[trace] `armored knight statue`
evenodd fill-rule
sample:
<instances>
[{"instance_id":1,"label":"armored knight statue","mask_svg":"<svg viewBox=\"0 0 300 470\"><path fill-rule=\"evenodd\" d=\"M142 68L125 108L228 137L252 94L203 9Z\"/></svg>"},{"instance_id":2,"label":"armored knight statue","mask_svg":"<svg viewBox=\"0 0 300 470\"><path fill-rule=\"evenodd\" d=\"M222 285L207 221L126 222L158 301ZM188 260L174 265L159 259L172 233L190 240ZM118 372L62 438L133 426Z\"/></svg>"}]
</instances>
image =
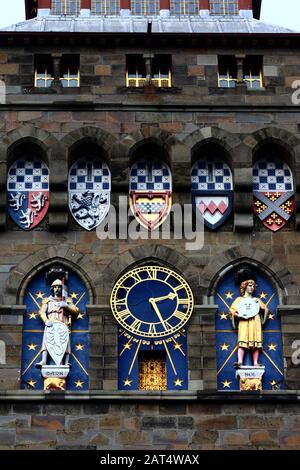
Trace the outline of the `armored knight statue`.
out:
<instances>
[{"instance_id":1,"label":"armored knight statue","mask_svg":"<svg viewBox=\"0 0 300 470\"><path fill-rule=\"evenodd\" d=\"M243 281L240 285L241 296L237 297L231 305L230 312L234 330L236 327L236 319L238 322L238 361L233 365L237 368L243 366L245 354L246 350L251 350L253 365L257 367L262 366L258 363L260 353L263 348L263 338L262 325L267 321L268 309L261 299L254 296L255 291L257 287L255 280L249 278L249 279Z\"/></svg>"},{"instance_id":2,"label":"armored knight statue","mask_svg":"<svg viewBox=\"0 0 300 470\"><path fill-rule=\"evenodd\" d=\"M68 299L64 299L63 294L63 284L61 280L57 279L51 284L51 296L43 300L39 314L45 324L45 327L42 346L42 360L36 364L36 367L41 368L47 364L49 354L57 366L63 365L69 366L70 348L70 334L68 326L70 322L69 318L71 314L76 315L79 313L79 309Z\"/></svg>"}]
</instances>

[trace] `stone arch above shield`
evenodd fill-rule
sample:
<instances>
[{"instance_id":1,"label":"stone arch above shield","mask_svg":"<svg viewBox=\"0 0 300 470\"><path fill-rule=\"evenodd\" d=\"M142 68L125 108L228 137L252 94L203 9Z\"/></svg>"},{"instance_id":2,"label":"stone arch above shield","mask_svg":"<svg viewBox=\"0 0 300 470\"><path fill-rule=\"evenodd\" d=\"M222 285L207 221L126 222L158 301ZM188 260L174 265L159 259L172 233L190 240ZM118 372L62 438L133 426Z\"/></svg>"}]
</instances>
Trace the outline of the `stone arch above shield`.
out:
<instances>
[{"instance_id":1,"label":"stone arch above shield","mask_svg":"<svg viewBox=\"0 0 300 470\"><path fill-rule=\"evenodd\" d=\"M24 147L20 146L17 152L17 157L8 170L7 185L7 202L8 212L11 218L18 226L24 230L31 230L41 223L48 211L50 194L49 191L49 170L47 164L40 158L38 148L28 146Z\"/></svg>"},{"instance_id":2,"label":"stone arch above shield","mask_svg":"<svg viewBox=\"0 0 300 470\"><path fill-rule=\"evenodd\" d=\"M149 231L157 229L166 219L170 212L172 204L172 174L169 166L160 156L156 146L145 146L138 152L138 157L132 165L130 171L129 187L130 207L135 217L140 224Z\"/></svg>"},{"instance_id":3,"label":"stone arch above shield","mask_svg":"<svg viewBox=\"0 0 300 470\"><path fill-rule=\"evenodd\" d=\"M215 302L218 306L215 325L216 329L217 388L221 391L266 390L276 390L284 388L284 377L282 345L281 322L277 312L277 307L279 302L276 288L273 280L256 267L243 264L233 268L222 277L216 288ZM252 287L250 281L255 282Z\"/></svg>"},{"instance_id":4,"label":"stone arch above shield","mask_svg":"<svg viewBox=\"0 0 300 470\"><path fill-rule=\"evenodd\" d=\"M79 158L72 165L69 172L68 192L69 202L69 209L74 219L80 226L89 231L95 229L103 221L109 210L110 206L111 180L111 175L109 167L102 158L91 155Z\"/></svg>"},{"instance_id":5,"label":"stone arch above shield","mask_svg":"<svg viewBox=\"0 0 300 470\"><path fill-rule=\"evenodd\" d=\"M193 209L197 217L203 218L205 226L211 230L215 230L225 223L232 211L233 199L233 180L231 170L229 166L224 160L222 156L224 152L220 147L216 145L211 146L207 145L201 152L204 156L197 159L192 167L191 179L192 191L192 199Z\"/></svg>"},{"instance_id":6,"label":"stone arch above shield","mask_svg":"<svg viewBox=\"0 0 300 470\"><path fill-rule=\"evenodd\" d=\"M21 380L21 389L48 390L88 390L89 386L89 322L86 312L86 306L89 302L89 294L81 278L74 272L62 266L55 265L40 272L30 281L25 290L24 302L26 309L23 320ZM61 292L57 291L61 285Z\"/></svg>"},{"instance_id":7,"label":"stone arch above shield","mask_svg":"<svg viewBox=\"0 0 300 470\"><path fill-rule=\"evenodd\" d=\"M292 170L287 163L277 156L280 152L285 153L284 149L280 150L280 147L275 145L265 145L260 149L258 158L253 167L253 209L255 214L265 227L274 232L276 232L281 229L288 223L295 211L295 206L294 187Z\"/></svg>"}]
</instances>

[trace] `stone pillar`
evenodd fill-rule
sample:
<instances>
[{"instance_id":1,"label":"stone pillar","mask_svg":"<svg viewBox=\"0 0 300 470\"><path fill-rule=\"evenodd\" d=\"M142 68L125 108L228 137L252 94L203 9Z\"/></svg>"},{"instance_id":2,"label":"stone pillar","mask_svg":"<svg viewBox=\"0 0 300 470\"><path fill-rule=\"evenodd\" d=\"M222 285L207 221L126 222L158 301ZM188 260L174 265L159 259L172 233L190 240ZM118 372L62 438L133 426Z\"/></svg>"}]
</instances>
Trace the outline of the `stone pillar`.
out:
<instances>
[{"instance_id":1,"label":"stone pillar","mask_svg":"<svg viewBox=\"0 0 300 470\"><path fill-rule=\"evenodd\" d=\"M252 0L239 0L239 14L245 18L253 18L253 13Z\"/></svg>"},{"instance_id":2,"label":"stone pillar","mask_svg":"<svg viewBox=\"0 0 300 470\"><path fill-rule=\"evenodd\" d=\"M243 53L242 55L236 55L237 67L237 83L236 81L237 87L244 87L246 90L246 83L244 80L244 61L246 57Z\"/></svg>"},{"instance_id":3,"label":"stone pillar","mask_svg":"<svg viewBox=\"0 0 300 470\"><path fill-rule=\"evenodd\" d=\"M58 53L59 54L54 53L56 54L52 54L53 64L53 73L54 79L51 85L51 88L55 89L56 91L60 91L62 88L62 86L60 78L60 64L62 56L62 54Z\"/></svg>"},{"instance_id":4,"label":"stone pillar","mask_svg":"<svg viewBox=\"0 0 300 470\"><path fill-rule=\"evenodd\" d=\"M208 17L210 13L210 9L209 0L199 0L199 13L201 17Z\"/></svg>"},{"instance_id":5,"label":"stone pillar","mask_svg":"<svg viewBox=\"0 0 300 470\"><path fill-rule=\"evenodd\" d=\"M170 0L160 0L160 16L164 17L168 17L170 14Z\"/></svg>"},{"instance_id":6,"label":"stone pillar","mask_svg":"<svg viewBox=\"0 0 300 470\"><path fill-rule=\"evenodd\" d=\"M146 78L147 82L151 83L152 73L152 62L154 58L154 55L152 54L144 54L143 57L145 61L146 73Z\"/></svg>"},{"instance_id":7,"label":"stone pillar","mask_svg":"<svg viewBox=\"0 0 300 470\"><path fill-rule=\"evenodd\" d=\"M120 15L123 16L130 16L131 12L131 0L120 0Z\"/></svg>"},{"instance_id":8,"label":"stone pillar","mask_svg":"<svg viewBox=\"0 0 300 470\"><path fill-rule=\"evenodd\" d=\"M80 7L80 16L82 16L86 17L90 16L91 12L91 0L81 0Z\"/></svg>"},{"instance_id":9,"label":"stone pillar","mask_svg":"<svg viewBox=\"0 0 300 470\"><path fill-rule=\"evenodd\" d=\"M37 11L37 16L46 16L50 15L51 11L52 4L52 0L38 0Z\"/></svg>"}]
</instances>

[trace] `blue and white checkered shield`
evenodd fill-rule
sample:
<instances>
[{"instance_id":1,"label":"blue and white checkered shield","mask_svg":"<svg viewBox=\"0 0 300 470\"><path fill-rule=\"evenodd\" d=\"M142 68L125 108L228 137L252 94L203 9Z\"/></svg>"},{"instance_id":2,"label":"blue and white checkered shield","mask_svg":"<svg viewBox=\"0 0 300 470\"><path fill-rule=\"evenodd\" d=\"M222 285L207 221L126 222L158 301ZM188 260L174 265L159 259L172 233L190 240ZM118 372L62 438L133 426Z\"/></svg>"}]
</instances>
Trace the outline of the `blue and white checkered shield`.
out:
<instances>
[{"instance_id":1,"label":"blue and white checkered shield","mask_svg":"<svg viewBox=\"0 0 300 470\"><path fill-rule=\"evenodd\" d=\"M111 177L110 171L106 163L98 159L91 157L85 157L80 159L73 164L69 172L69 208L72 215L76 222L84 228L89 231L97 227L103 221L109 210L110 205Z\"/></svg>"}]
</instances>

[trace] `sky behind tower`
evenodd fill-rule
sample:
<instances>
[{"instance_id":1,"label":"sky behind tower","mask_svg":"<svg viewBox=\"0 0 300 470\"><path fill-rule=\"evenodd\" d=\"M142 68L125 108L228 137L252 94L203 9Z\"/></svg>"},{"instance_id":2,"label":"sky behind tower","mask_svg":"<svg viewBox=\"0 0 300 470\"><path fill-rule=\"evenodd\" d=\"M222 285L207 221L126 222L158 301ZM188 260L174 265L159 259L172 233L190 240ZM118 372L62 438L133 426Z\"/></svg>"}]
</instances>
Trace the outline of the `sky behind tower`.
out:
<instances>
[{"instance_id":1,"label":"sky behind tower","mask_svg":"<svg viewBox=\"0 0 300 470\"><path fill-rule=\"evenodd\" d=\"M262 15L261 19L265 22L275 24L299 31L300 31L300 0L285 0L284 3L280 0L263 0ZM23 21L25 16L24 11L24 0L10 0L7 4L4 0L0 0L0 27L2 28L11 24Z\"/></svg>"}]
</instances>

